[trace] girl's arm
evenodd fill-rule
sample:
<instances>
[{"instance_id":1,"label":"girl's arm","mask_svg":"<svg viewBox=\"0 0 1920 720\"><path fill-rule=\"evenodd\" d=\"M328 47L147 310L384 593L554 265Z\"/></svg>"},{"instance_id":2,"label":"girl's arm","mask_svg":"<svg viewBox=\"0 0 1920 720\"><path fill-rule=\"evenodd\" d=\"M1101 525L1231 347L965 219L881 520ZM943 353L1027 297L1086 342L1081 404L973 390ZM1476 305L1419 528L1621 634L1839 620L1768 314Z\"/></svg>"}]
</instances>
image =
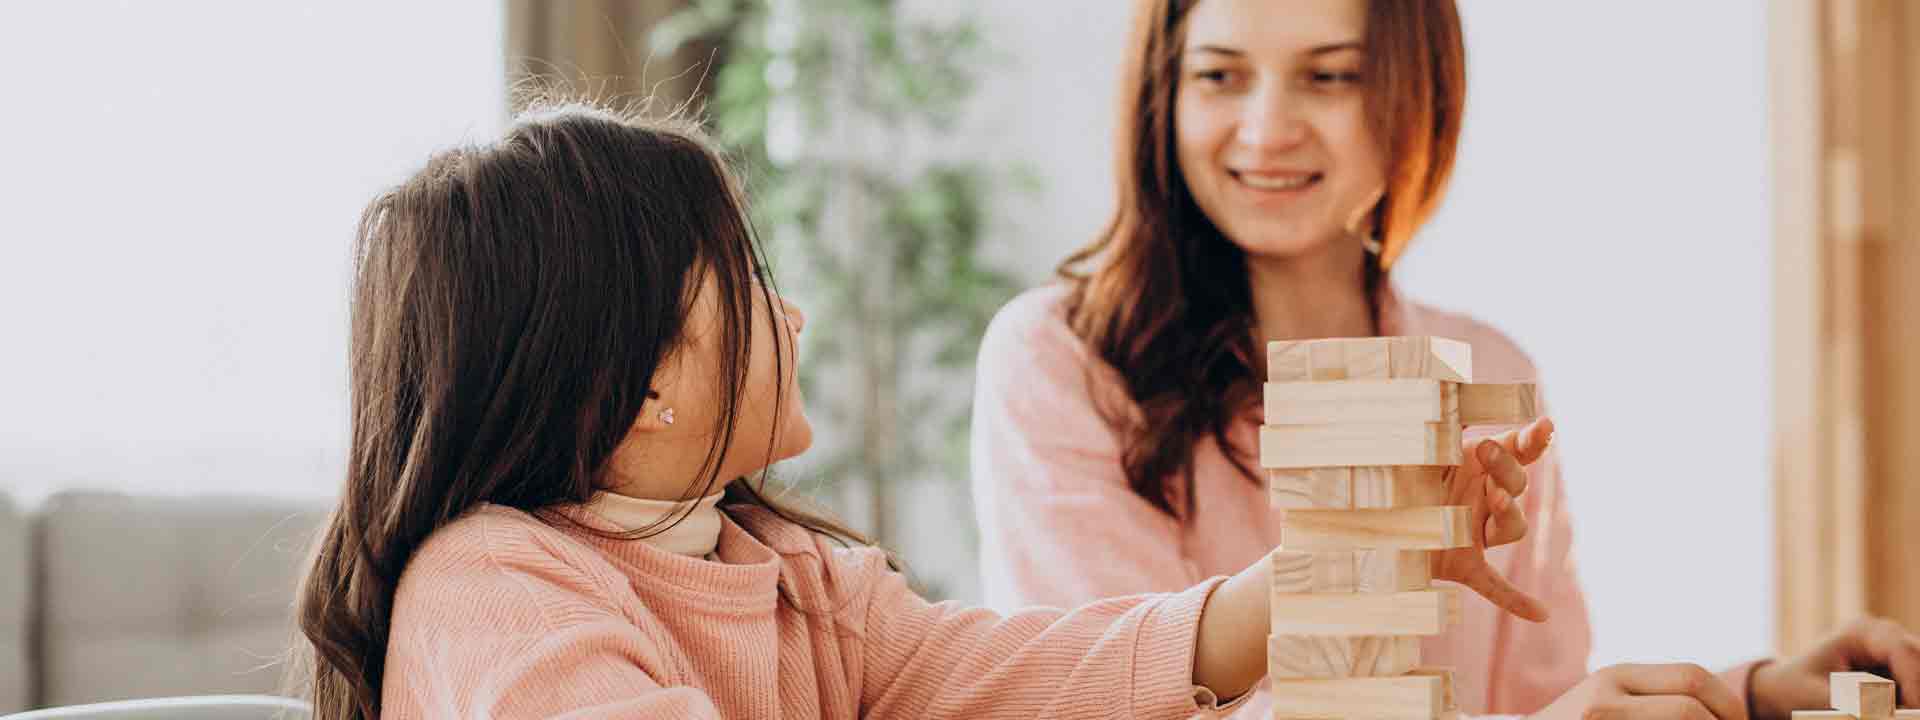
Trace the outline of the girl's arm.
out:
<instances>
[{"instance_id":1,"label":"girl's arm","mask_svg":"<svg viewBox=\"0 0 1920 720\"><path fill-rule=\"evenodd\" d=\"M1264 673L1266 584L1258 575L1262 562L1233 579L1215 578L1175 594L1139 595L1100 601L1069 611L1041 608L1006 615L923 600L873 552L839 553L844 575L866 587L864 607L851 625L859 637L859 673L863 718L1186 718L1202 710L1198 680L1222 685L1208 688L1216 698L1242 694ZM1213 627L1211 654L1196 662L1196 646L1205 627ZM1238 633L1218 632L1233 624L1240 625Z\"/></svg>"}]
</instances>

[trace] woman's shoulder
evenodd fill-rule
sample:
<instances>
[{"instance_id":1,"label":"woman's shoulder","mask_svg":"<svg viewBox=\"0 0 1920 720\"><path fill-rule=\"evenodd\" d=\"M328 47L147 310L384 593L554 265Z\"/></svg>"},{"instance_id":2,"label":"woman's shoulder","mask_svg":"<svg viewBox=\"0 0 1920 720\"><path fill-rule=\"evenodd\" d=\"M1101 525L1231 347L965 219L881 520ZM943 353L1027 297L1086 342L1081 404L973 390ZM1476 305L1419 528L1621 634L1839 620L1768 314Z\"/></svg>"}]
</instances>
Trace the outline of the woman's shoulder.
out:
<instances>
[{"instance_id":1,"label":"woman's shoulder","mask_svg":"<svg viewBox=\"0 0 1920 720\"><path fill-rule=\"evenodd\" d=\"M1001 307L989 324L982 342L982 362L1035 355L1075 357L1085 355L1085 345L1071 329L1065 312L1070 290L1065 284L1056 281L1024 291Z\"/></svg>"},{"instance_id":2,"label":"woman's shoulder","mask_svg":"<svg viewBox=\"0 0 1920 720\"><path fill-rule=\"evenodd\" d=\"M1531 356L1510 336L1491 324L1464 312L1441 308L1414 301L1407 301L1407 309L1413 321L1410 325L1418 331L1407 333L1448 338L1468 343L1472 349L1474 380L1478 382L1539 382L1539 372Z\"/></svg>"}]
</instances>

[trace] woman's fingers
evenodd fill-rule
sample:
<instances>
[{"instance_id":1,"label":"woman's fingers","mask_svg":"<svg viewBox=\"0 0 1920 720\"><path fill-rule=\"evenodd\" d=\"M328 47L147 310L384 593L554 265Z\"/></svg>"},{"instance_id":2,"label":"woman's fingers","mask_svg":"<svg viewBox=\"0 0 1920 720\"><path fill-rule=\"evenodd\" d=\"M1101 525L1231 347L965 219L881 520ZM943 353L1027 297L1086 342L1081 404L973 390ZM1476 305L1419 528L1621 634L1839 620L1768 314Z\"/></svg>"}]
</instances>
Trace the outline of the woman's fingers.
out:
<instances>
[{"instance_id":1,"label":"woman's fingers","mask_svg":"<svg viewBox=\"0 0 1920 720\"><path fill-rule=\"evenodd\" d=\"M1504 490L1511 496L1520 496L1526 492L1528 484L1528 477L1522 464L1509 449L1502 447L1502 443L1492 440L1481 442L1477 450L1483 471L1490 475L1493 479L1492 485Z\"/></svg>"},{"instance_id":2,"label":"woman's fingers","mask_svg":"<svg viewBox=\"0 0 1920 720\"><path fill-rule=\"evenodd\" d=\"M1489 509L1484 535L1484 545L1489 548L1498 547L1524 539L1529 531L1529 526L1524 509L1521 504L1501 489L1488 484L1486 492L1488 496L1486 501Z\"/></svg>"},{"instance_id":3,"label":"woman's fingers","mask_svg":"<svg viewBox=\"0 0 1920 720\"><path fill-rule=\"evenodd\" d=\"M1483 559L1465 572L1464 576L1451 579L1470 588L1494 605L1514 615L1533 622L1543 622L1549 618L1549 611L1543 602L1521 590L1497 572Z\"/></svg>"},{"instance_id":4,"label":"woman's fingers","mask_svg":"<svg viewBox=\"0 0 1920 720\"><path fill-rule=\"evenodd\" d=\"M1746 719L1745 702L1723 681L1706 669L1694 664L1681 663L1616 666L1621 688L1630 694L1648 696L1685 696L1699 702L1711 715L1705 716L1723 720Z\"/></svg>"}]
</instances>

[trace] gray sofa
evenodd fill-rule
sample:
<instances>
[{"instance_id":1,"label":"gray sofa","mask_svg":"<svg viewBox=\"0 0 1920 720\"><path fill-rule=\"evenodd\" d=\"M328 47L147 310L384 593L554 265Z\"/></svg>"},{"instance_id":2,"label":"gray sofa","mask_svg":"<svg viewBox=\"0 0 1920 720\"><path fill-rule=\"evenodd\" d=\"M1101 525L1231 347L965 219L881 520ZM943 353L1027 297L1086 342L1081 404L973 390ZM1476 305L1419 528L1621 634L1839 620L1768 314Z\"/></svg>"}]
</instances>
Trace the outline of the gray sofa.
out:
<instances>
[{"instance_id":1,"label":"gray sofa","mask_svg":"<svg viewBox=\"0 0 1920 720\"><path fill-rule=\"evenodd\" d=\"M274 693L282 688L285 652L293 633L290 620L293 591L307 548L326 509L317 503L250 497L135 497L113 493L77 491L55 494L30 509L0 493L0 714L33 708L152 697L213 694Z\"/></svg>"}]
</instances>

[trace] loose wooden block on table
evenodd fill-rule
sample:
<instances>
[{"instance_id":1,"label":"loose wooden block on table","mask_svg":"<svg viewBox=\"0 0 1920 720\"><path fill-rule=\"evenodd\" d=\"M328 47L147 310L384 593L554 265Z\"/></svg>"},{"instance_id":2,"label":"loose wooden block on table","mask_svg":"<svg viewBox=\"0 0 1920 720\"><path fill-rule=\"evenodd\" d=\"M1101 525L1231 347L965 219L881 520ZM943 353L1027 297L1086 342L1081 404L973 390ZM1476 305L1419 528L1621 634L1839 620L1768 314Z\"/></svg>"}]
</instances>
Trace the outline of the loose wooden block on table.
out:
<instances>
[{"instance_id":1,"label":"loose wooden block on table","mask_svg":"<svg viewBox=\"0 0 1920 720\"><path fill-rule=\"evenodd\" d=\"M1895 709L1895 685L1891 680L1863 672L1836 672L1830 674L1830 695L1833 708L1865 720L1886 720L1892 717Z\"/></svg>"},{"instance_id":2,"label":"loose wooden block on table","mask_svg":"<svg viewBox=\"0 0 1920 720\"><path fill-rule=\"evenodd\" d=\"M1460 425L1452 423L1354 423L1315 425L1263 425L1260 430L1260 460L1264 468L1294 468L1372 466L1457 466L1462 462Z\"/></svg>"},{"instance_id":3,"label":"loose wooden block on table","mask_svg":"<svg viewBox=\"0 0 1920 720\"><path fill-rule=\"evenodd\" d=\"M1265 424L1276 425L1397 422L1457 422L1459 411L1458 384L1438 380L1414 378L1407 379L1351 380L1316 382L1268 382L1264 387Z\"/></svg>"},{"instance_id":4,"label":"loose wooden block on table","mask_svg":"<svg viewBox=\"0 0 1920 720\"><path fill-rule=\"evenodd\" d=\"M1447 675L1410 675L1383 677L1299 680L1272 679L1273 718L1285 720L1325 720L1331 718L1346 720L1434 720L1448 711L1444 701L1451 693Z\"/></svg>"},{"instance_id":5,"label":"loose wooden block on table","mask_svg":"<svg viewBox=\"0 0 1920 720\"><path fill-rule=\"evenodd\" d=\"M1438 635L1457 622L1461 605L1457 591L1450 588L1435 588L1426 590L1379 594L1325 594L1275 593L1270 599L1272 635L1280 636L1369 636Z\"/></svg>"},{"instance_id":6,"label":"loose wooden block on table","mask_svg":"<svg viewBox=\"0 0 1920 720\"><path fill-rule=\"evenodd\" d=\"M1417 667L1420 661L1420 645L1418 636L1270 636L1268 647L1269 677L1273 679L1297 679L1401 676Z\"/></svg>"},{"instance_id":7,"label":"loose wooden block on table","mask_svg":"<svg viewBox=\"0 0 1920 720\"><path fill-rule=\"evenodd\" d=\"M1457 416L1463 425L1497 425L1526 423L1538 416L1536 386L1532 384L1468 384L1458 386L1456 401Z\"/></svg>"},{"instance_id":8,"label":"loose wooden block on table","mask_svg":"<svg viewBox=\"0 0 1920 720\"><path fill-rule=\"evenodd\" d=\"M1281 547L1291 551L1329 551L1363 549L1442 550L1470 545L1471 509L1462 505L1390 509L1346 510L1286 510L1281 531Z\"/></svg>"}]
</instances>

